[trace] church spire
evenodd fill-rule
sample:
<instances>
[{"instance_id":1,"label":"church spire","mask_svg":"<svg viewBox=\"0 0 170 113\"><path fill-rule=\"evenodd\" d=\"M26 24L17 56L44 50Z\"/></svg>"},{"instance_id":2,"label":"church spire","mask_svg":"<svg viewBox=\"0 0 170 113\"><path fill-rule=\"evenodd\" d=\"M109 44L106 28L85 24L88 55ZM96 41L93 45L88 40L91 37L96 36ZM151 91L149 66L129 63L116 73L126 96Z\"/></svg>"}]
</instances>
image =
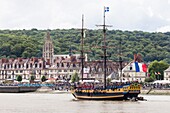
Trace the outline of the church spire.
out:
<instances>
[{"instance_id":1,"label":"church spire","mask_svg":"<svg viewBox=\"0 0 170 113\"><path fill-rule=\"evenodd\" d=\"M46 40L50 40L51 42L50 34L48 30L46 37Z\"/></svg>"},{"instance_id":2,"label":"church spire","mask_svg":"<svg viewBox=\"0 0 170 113\"><path fill-rule=\"evenodd\" d=\"M45 60L47 62L51 64L53 63L54 47L53 46L52 39L51 41L49 30L46 35L44 44L43 49L43 57Z\"/></svg>"}]
</instances>

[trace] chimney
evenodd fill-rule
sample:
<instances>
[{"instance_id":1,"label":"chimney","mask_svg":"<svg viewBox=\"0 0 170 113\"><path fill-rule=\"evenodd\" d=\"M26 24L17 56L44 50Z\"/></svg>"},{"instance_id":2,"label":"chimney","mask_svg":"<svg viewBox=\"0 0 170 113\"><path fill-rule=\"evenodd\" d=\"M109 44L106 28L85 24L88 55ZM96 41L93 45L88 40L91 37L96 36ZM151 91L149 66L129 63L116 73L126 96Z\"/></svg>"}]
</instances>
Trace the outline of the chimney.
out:
<instances>
[{"instance_id":1,"label":"chimney","mask_svg":"<svg viewBox=\"0 0 170 113\"><path fill-rule=\"evenodd\" d=\"M22 60L22 58L18 58L18 62L21 62Z\"/></svg>"},{"instance_id":2,"label":"chimney","mask_svg":"<svg viewBox=\"0 0 170 113\"><path fill-rule=\"evenodd\" d=\"M137 58L137 54L134 54L134 62L136 62Z\"/></svg>"}]
</instances>

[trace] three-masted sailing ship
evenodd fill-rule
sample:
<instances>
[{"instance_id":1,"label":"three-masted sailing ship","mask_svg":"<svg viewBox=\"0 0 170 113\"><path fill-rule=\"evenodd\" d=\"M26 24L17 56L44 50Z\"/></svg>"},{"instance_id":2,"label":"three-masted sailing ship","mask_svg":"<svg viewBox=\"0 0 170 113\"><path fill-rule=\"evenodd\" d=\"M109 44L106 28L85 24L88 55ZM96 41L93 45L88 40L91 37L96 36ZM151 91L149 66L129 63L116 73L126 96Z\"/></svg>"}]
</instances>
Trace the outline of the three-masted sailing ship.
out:
<instances>
[{"instance_id":1,"label":"three-masted sailing ship","mask_svg":"<svg viewBox=\"0 0 170 113\"><path fill-rule=\"evenodd\" d=\"M90 88L78 87L71 90L73 96L78 99L93 100L125 100L135 98L137 98L140 93L141 87L139 83L131 83L133 82L125 83L121 83L121 82L115 85L115 84L111 86L107 86L106 83L106 78L107 74L106 69L107 68L106 66L107 54L106 56L107 51L106 40L106 29L107 25L105 23L105 8L107 7L104 7L104 23L103 25L99 25L103 27L103 37L104 45L102 47L103 53L104 53L102 57L103 57L104 69L104 84L102 88L96 88L94 87ZM82 82L83 80L83 75L84 63L83 65L84 58L83 49L83 45L82 43L81 50L81 62L82 62L81 66ZM81 39L83 42L84 34L84 27L83 29L84 20L82 16L82 26Z\"/></svg>"}]
</instances>

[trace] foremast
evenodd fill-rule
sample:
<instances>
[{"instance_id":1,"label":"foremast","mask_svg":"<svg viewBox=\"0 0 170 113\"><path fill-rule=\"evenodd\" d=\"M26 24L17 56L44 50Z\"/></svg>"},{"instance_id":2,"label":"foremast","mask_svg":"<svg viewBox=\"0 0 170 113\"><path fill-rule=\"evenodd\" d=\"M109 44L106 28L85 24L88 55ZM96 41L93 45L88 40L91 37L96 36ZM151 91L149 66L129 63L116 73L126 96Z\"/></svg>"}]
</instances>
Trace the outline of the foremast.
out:
<instances>
[{"instance_id":1,"label":"foremast","mask_svg":"<svg viewBox=\"0 0 170 113\"><path fill-rule=\"evenodd\" d=\"M82 77L81 78L83 83L84 68L84 58L85 60L84 53L84 48L83 50L84 46L83 48L84 44L84 15L82 15L82 23L81 36L81 51L80 49L81 53L81 57L80 55L81 63L81 75Z\"/></svg>"}]
</instances>

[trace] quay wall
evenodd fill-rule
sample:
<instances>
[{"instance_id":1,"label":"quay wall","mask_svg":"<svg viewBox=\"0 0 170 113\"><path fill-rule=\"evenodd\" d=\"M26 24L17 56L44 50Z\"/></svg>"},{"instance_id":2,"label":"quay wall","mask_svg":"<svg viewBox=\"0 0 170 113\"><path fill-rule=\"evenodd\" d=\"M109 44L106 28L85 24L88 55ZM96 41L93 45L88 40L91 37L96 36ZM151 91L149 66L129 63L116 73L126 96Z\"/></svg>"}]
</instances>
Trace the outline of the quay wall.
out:
<instances>
[{"instance_id":1,"label":"quay wall","mask_svg":"<svg viewBox=\"0 0 170 113\"><path fill-rule=\"evenodd\" d=\"M141 94L145 94L156 95L170 95L170 89L152 89L149 93L149 90L147 89L142 89L141 92Z\"/></svg>"},{"instance_id":2,"label":"quay wall","mask_svg":"<svg viewBox=\"0 0 170 113\"><path fill-rule=\"evenodd\" d=\"M14 93L27 92L32 92L36 91L38 87L28 87L24 86L26 87L14 86L0 86L0 93Z\"/></svg>"}]
</instances>

